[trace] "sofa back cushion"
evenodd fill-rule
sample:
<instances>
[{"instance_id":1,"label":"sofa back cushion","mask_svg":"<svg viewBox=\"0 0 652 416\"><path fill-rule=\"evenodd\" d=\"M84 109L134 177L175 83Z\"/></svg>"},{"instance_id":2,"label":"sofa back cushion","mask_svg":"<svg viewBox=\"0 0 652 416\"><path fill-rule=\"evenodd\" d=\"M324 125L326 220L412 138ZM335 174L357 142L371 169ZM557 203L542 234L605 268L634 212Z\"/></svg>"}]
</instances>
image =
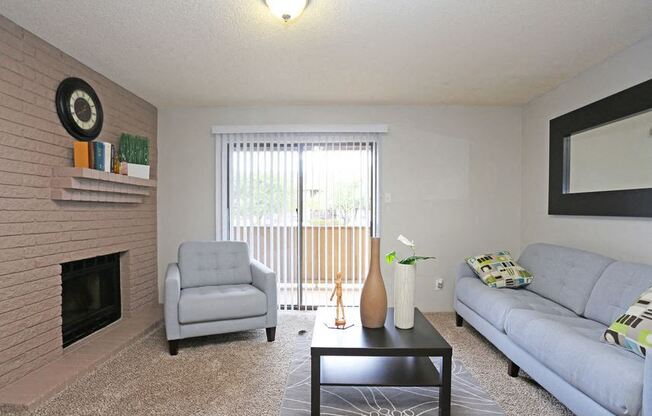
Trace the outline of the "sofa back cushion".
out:
<instances>
[{"instance_id":1,"label":"sofa back cushion","mask_svg":"<svg viewBox=\"0 0 652 416\"><path fill-rule=\"evenodd\" d=\"M536 243L528 246L519 258L519 263L533 274L533 281L526 289L566 307L579 315L583 314L584 310L595 284L607 266L615 260L598 254L571 248L542 243Z\"/></svg>"},{"instance_id":2,"label":"sofa back cushion","mask_svg":"<svg viewBox=\"0 0 652 416\"><path fill-rule=\"evenodd\" d=\"M217 242L184 242L179 246L178 257L181 280L181 288L208 286L240 284L250 284L252 280L250 265L250 261L247 244L243 242L221 241Z\"/></svg>"},{"instance_id":3,"label":"sofa back cushion","mask_svg":"<svg viewBox=\"0 0 652 416\"><path fill-rule=\"evenodd\" d=\"M641 264L619 261L609 265L596 283L586 306L585 317L602 323L609 326L626 311L648 288L652 287L652 265Z\"/></svg>"}]
</instances>

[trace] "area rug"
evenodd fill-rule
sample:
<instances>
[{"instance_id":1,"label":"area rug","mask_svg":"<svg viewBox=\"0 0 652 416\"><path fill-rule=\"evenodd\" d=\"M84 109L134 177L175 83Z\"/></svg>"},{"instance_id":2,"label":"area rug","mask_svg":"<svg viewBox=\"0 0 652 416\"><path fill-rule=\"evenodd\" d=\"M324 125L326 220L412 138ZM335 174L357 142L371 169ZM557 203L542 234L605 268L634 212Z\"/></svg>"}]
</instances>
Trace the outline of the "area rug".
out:
<instances>
[{"instance_id":1,"label":"area rug","mask_svg":"<svg viewBox=\"0 0 652 416\"><path fill-rule=\"evenodd\" d=\"M339 387L323 386L321 390L321 415L338 416L422 416L438 415L438 388L408 387ZM281 416L296 416L310 414L310 332L303 335L299 335L293 355L280 413ZM467 372L459 360L453 359L451 416L481 415L505 415L503 411L478 384L476 380ZM435 366L440 369L440 360L433 359Z\"/></svg>"}]
</instances>

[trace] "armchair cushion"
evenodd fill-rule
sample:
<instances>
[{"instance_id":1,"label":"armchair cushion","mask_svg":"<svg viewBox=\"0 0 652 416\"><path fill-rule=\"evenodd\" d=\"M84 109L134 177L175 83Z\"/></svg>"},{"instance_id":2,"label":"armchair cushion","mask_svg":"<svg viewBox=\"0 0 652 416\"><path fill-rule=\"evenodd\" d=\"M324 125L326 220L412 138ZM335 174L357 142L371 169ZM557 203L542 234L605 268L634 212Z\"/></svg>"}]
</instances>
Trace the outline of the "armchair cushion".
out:
<instances>
[{"instance_id":1,"label":"armchair cushion","mask_svg":"<svg viewBox=\"0 0 652 416\"><path fill-rule=\"evenodd\" d=\"M249 255L247 244L243 242L225 241L213 241L211 242L185 242L180 245L178 255L182 289L195 287L225 285L246 284L252 284Z\"/></svg>"},{"instance_id":2,"label":"armchair cushion","mask_svg":"<svg viewBox=\"0 0 652 416\"><path fill-rule=\"evenodd\" d=\"M186 324L244 318L266 315L267 311L267 299L264 293L252 285L248 284L241 284L237 285L225 285L188 288L181 290L179 305L179 323Z\"/></svg>"}]
</instances>

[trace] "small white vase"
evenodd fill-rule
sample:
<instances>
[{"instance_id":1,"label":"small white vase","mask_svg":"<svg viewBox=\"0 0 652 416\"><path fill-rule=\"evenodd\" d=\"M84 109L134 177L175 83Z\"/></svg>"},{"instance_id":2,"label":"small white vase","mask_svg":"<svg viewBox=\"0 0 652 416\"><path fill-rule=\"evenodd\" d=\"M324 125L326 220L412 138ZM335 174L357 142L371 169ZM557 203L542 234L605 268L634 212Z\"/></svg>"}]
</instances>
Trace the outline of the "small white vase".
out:
<instances>
[{"instance_id":1,"label":"small white vase","mask_svg":"<svg viewBox=\"0 0 652 416\"><path fill-rule=\"evenodd\" d=\"M397 263L395 271L394 288L394 323L397 328L402 329L409 329L414 327L414 305L415 289L416 265L406 265Z\"/></svg>"}]
</instances>

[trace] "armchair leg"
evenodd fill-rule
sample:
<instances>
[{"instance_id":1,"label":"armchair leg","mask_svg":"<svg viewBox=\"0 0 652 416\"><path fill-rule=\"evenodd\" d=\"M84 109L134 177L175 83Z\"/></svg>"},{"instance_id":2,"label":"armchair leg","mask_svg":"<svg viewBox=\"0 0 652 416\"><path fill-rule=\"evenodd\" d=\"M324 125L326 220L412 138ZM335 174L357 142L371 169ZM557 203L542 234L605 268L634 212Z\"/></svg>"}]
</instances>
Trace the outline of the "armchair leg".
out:
<instances>
[{"instance_id":1,"label":"armchair leg","mask_svg":"<svg viewBox=\"0 0 652 416\"><path fill-rule=\"evenodd\" d=\"M276 339L275 338L276 327L272 327L270 328L266 328L266 333L268 342L272 342Z\"/></svg>"},{"instance_id":2,"label":"armchair leg","mask_svg":"<svg viewBox=\"0 0 652 416\"><path fill-rule=\"evenodd\" d=\"M464 320L462 316L460 316L456 311L455 315L456 325L458 327L462 327L464 322Z\"/></svg>"},{"instance_id":3,"label":"armchair leg","mask_svg":"<svg viewBox=\"0 0 652 416\"><path fill-rule=\"evenodd\" d=\"M514 363L510 360L509 359L508 368L508 375L515 378L518 377L520 367Z\"/></svg>"},{"instance_id":4,"label":"armchair leg","mask_svg":"<svg viewBox=\"0 0 652 416\"><path fill-rule=\"evenodd\" d=\"M178 350L179 340L169 340L168 343L169 347L169 351L170 355L174 356L178 354Z\"/></svg>"}]
</instances>

